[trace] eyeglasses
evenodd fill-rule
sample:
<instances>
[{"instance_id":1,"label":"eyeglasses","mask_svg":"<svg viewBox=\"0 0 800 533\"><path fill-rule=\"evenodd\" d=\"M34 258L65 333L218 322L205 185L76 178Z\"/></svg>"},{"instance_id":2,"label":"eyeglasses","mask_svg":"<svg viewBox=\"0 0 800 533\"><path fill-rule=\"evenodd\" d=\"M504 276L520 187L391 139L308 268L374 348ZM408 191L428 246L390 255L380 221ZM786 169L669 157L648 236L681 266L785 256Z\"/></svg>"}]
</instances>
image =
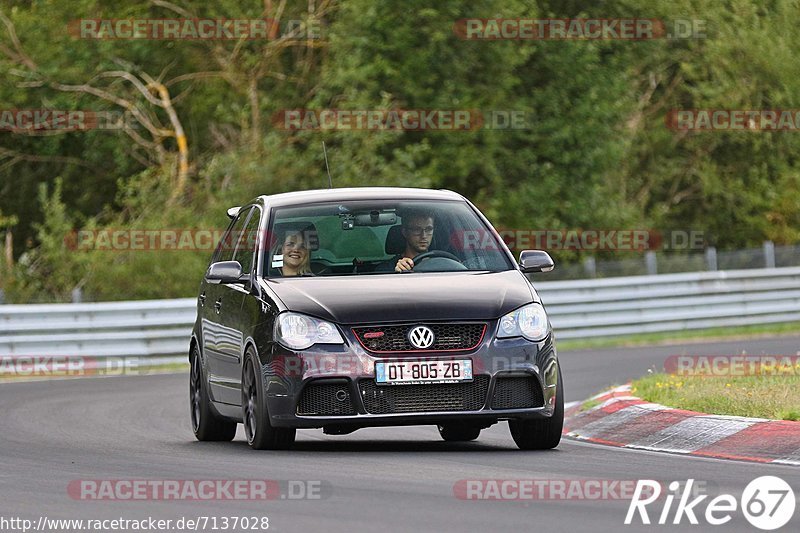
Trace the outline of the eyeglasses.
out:
<instances>
[{"instance_id":1,"label":"eyeglasses","mask_svg":"<svg viewBox=\"0 0 800 533\"><path fill-rule=\"evenodd\" d=\"M428 226L426 227L405 227L406 231L412 235L418 237L422 236L423 234L428 235L432 235L434 231L434 226Z\"/></svg>"}]
</instances>

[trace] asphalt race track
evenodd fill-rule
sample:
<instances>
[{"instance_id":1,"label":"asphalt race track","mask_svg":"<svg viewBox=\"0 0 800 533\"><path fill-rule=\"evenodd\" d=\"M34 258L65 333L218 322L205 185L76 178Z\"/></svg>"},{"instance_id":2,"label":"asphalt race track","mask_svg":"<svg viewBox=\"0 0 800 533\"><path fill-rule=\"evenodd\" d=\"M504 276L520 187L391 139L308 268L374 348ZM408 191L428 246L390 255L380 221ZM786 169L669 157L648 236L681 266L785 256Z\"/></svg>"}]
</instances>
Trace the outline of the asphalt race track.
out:
<instances>
[{"instance_id":1,"label":"asphalt race track","mask_svg":"<svg viewBox=\"0 0 800 533\"><path fill-rule=\"evenodd\" d=\"M545 452L518 452L504 423L485 430L476 443L452 444L441 441L434 427L370 429L343 436L326 436L319 430L299 432L294 450L283 452L253 452L245 443L241 427L234 443L198 443L191 434L188 412L188 377L182 374L30 382L0 384L0 463L0 514L37 520L41 517L81 519L215 517L269 516L270 531L582 531L651 530L659 526L622 526L629 500L481 501L458 499L453 493L457 480L524 478L633 480L647 478L665 481L693 479L705 481L712 492L739 495L750 480L766 474L782 477L800 496L800 468L725 461L605 447L564 440L557 450ZM86 479L254 479L322 481L322 499L251 501L234 500L194 501L90 501L73 498L66 490L71 481ZM622 383L660 365L671 354L795 354L800 348L800 337L776 338L722 343L562 352L567 401L582 399L613 383ZM678 529L697 531L754 531L739 511L728 524L714 529L706 524ZM800 531L800 508L784 530ZM660 503L650 514L655 521L662 510Z\"/></svg>"}]
</instances>

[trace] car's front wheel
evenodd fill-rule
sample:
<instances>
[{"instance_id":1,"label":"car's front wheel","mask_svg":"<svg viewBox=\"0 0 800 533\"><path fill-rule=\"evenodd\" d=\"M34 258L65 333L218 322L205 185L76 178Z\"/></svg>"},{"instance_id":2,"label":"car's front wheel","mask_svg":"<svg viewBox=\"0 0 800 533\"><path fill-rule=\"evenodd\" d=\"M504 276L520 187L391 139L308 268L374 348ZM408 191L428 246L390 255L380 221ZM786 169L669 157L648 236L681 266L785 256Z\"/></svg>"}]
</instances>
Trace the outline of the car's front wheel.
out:
<instances>
[{"instance_id":1,"label":"car's front wheel","mask_svg":"<svg viewBox=\"0 0 800 533\"><path fill-rule=\"evenodd\" d=\"M192 427L195 437L200 441L231 441L235 436L237 428L237 423L222 419L212 412L207 391L207 385L203 376L202 365L199 349L196 345L192 351L190 367L190 381L189 385L190 412Z\"/></svg>"},{"instance_id":2,"label":"car's front wheel","mask_svg":"<svg viewBox=\"0 0 800 533\"><path fill-rule=\"evenodd\" d=\"M479 436L481 431L480 427L452 424L448 424L446 425L438 425L438 430L443 440L450 442L462 442L476 440Z\"/></svg>"},{"instance_id":3,"label":"car's front wheel","mask_svg":"<svg viewBox=\"0 0 800 533\"><path fill-rule=\"evenodd\" d=\"M560 367L558 371L558 381L556 389L556 403L553 414L548 418L529 420L516 420L508 421L512 437L519 448L525 450L539 450L555 448L560 442L563 427L564 413L564 401L563 384Z\"/></svg>"},{"instance_id":4,"label":"car's front wheel","mask_svg":"<svg viewBox=\"0 0 800 533\"><path fill-rule=\"evenodd\" d=\"M246 352L242 380L242 396L243 422L248 443L254 449L260 450L271 449L288 449L295 440L296 430L292 428L276 428L271 426L260 371L255 370L261 366L253 351L250 347Z\"/></svg>"}]
</instances>

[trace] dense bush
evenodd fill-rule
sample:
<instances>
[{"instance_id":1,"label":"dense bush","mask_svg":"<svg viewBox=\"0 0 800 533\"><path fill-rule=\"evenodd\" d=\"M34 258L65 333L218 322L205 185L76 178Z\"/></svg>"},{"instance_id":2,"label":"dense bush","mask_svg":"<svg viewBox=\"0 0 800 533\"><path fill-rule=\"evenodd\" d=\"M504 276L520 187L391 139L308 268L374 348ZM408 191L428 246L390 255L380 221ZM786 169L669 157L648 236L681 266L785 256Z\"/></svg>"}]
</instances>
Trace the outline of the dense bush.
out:
<instances>
[{"instance_id":1,"label":"dense bush","mask_svg":"<svg viewBox=\"0 0 800 533\"><path fill-rule=\"evenodd\" d=\"M0 132L0 223L0 233L13 232L13 265L3 258L1 287L9 301L64 301L80 286L89 299L159 298L192 295L210 251L87 252L71 250L64 238L74 230L97 228L218 228L228 223L223 210L257 195L327 186L321 147L326 140L335 186L388 185L455 189L476 202L498 226L509 228L640 228L701 230L718 249L760 245L766 238L784 244L800 238L799 136L789 132L679 132L666 127L665 118L671 109L759 109L798 108L797 7L790 1L730 0L712 3L688 0L641 3L632 1L458 0L387 2L321 0L315 3L287 2L281 17L281 32L293 18L319 30L319 39L223 41L95 40L73 38L67 23L80 18L277 17L278 2L259 3L182 1L179 14L166 3L39 0L10 2L0 10L0 109L80 109L122 111L121 99L140 110L142 121L128 115L133 130L91 130L43 136ZM467 41L454 33L454 22L464 18L647 18L700 20L705 37L640 41ZM280 110L301 108L513 110L526 113L525 129L478 129L470 132L282 131L271 120ZM563 254L558 259L579 260L580 253Z\"/></svg>"}]
</instances>

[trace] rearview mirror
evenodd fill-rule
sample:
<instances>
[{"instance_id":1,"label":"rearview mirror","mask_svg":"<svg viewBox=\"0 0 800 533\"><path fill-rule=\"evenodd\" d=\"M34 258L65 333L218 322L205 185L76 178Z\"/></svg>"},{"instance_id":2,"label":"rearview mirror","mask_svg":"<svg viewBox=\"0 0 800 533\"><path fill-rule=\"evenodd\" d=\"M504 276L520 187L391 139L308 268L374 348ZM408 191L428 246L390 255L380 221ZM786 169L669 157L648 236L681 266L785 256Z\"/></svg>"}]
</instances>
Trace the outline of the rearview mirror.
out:
<instances>
[{"instance_id":1,"label":"rearview mirror","mask_svg":"<svg viewBox=\"0 0 800 533\"><path fill-rule=\"evenodd\" d=\"M397 220L397 214L393 211L383 211L373 210L369 212L347 213L340 214L341 222L343 230L351 230L356 226L376 227L379 226L392 226L396 224Z\"/></svg>"},{"instance_id":2,"label":"rearview mirror","mask_svg":"<svg viewBox=\"0 0 800 533\"><path fill-rule=\"evenodd\" d=\"M548 272L552 271L554 268L554 262L547 252L540 250L525 250L520 253L519 265L523 273Z\"/></svg>"},{"instance_id":3,"label":"rearview mirror","mask_svg":"<svg viewBox=\"0 0 800 533\"><path fill-rule=\"evenodd\" d=\"M220 262L212 263L207 270L205 278L208 283L222 284L242 282L243 273L241 264L237 261L222 261Z\"/></svg>"}]
</instances>

